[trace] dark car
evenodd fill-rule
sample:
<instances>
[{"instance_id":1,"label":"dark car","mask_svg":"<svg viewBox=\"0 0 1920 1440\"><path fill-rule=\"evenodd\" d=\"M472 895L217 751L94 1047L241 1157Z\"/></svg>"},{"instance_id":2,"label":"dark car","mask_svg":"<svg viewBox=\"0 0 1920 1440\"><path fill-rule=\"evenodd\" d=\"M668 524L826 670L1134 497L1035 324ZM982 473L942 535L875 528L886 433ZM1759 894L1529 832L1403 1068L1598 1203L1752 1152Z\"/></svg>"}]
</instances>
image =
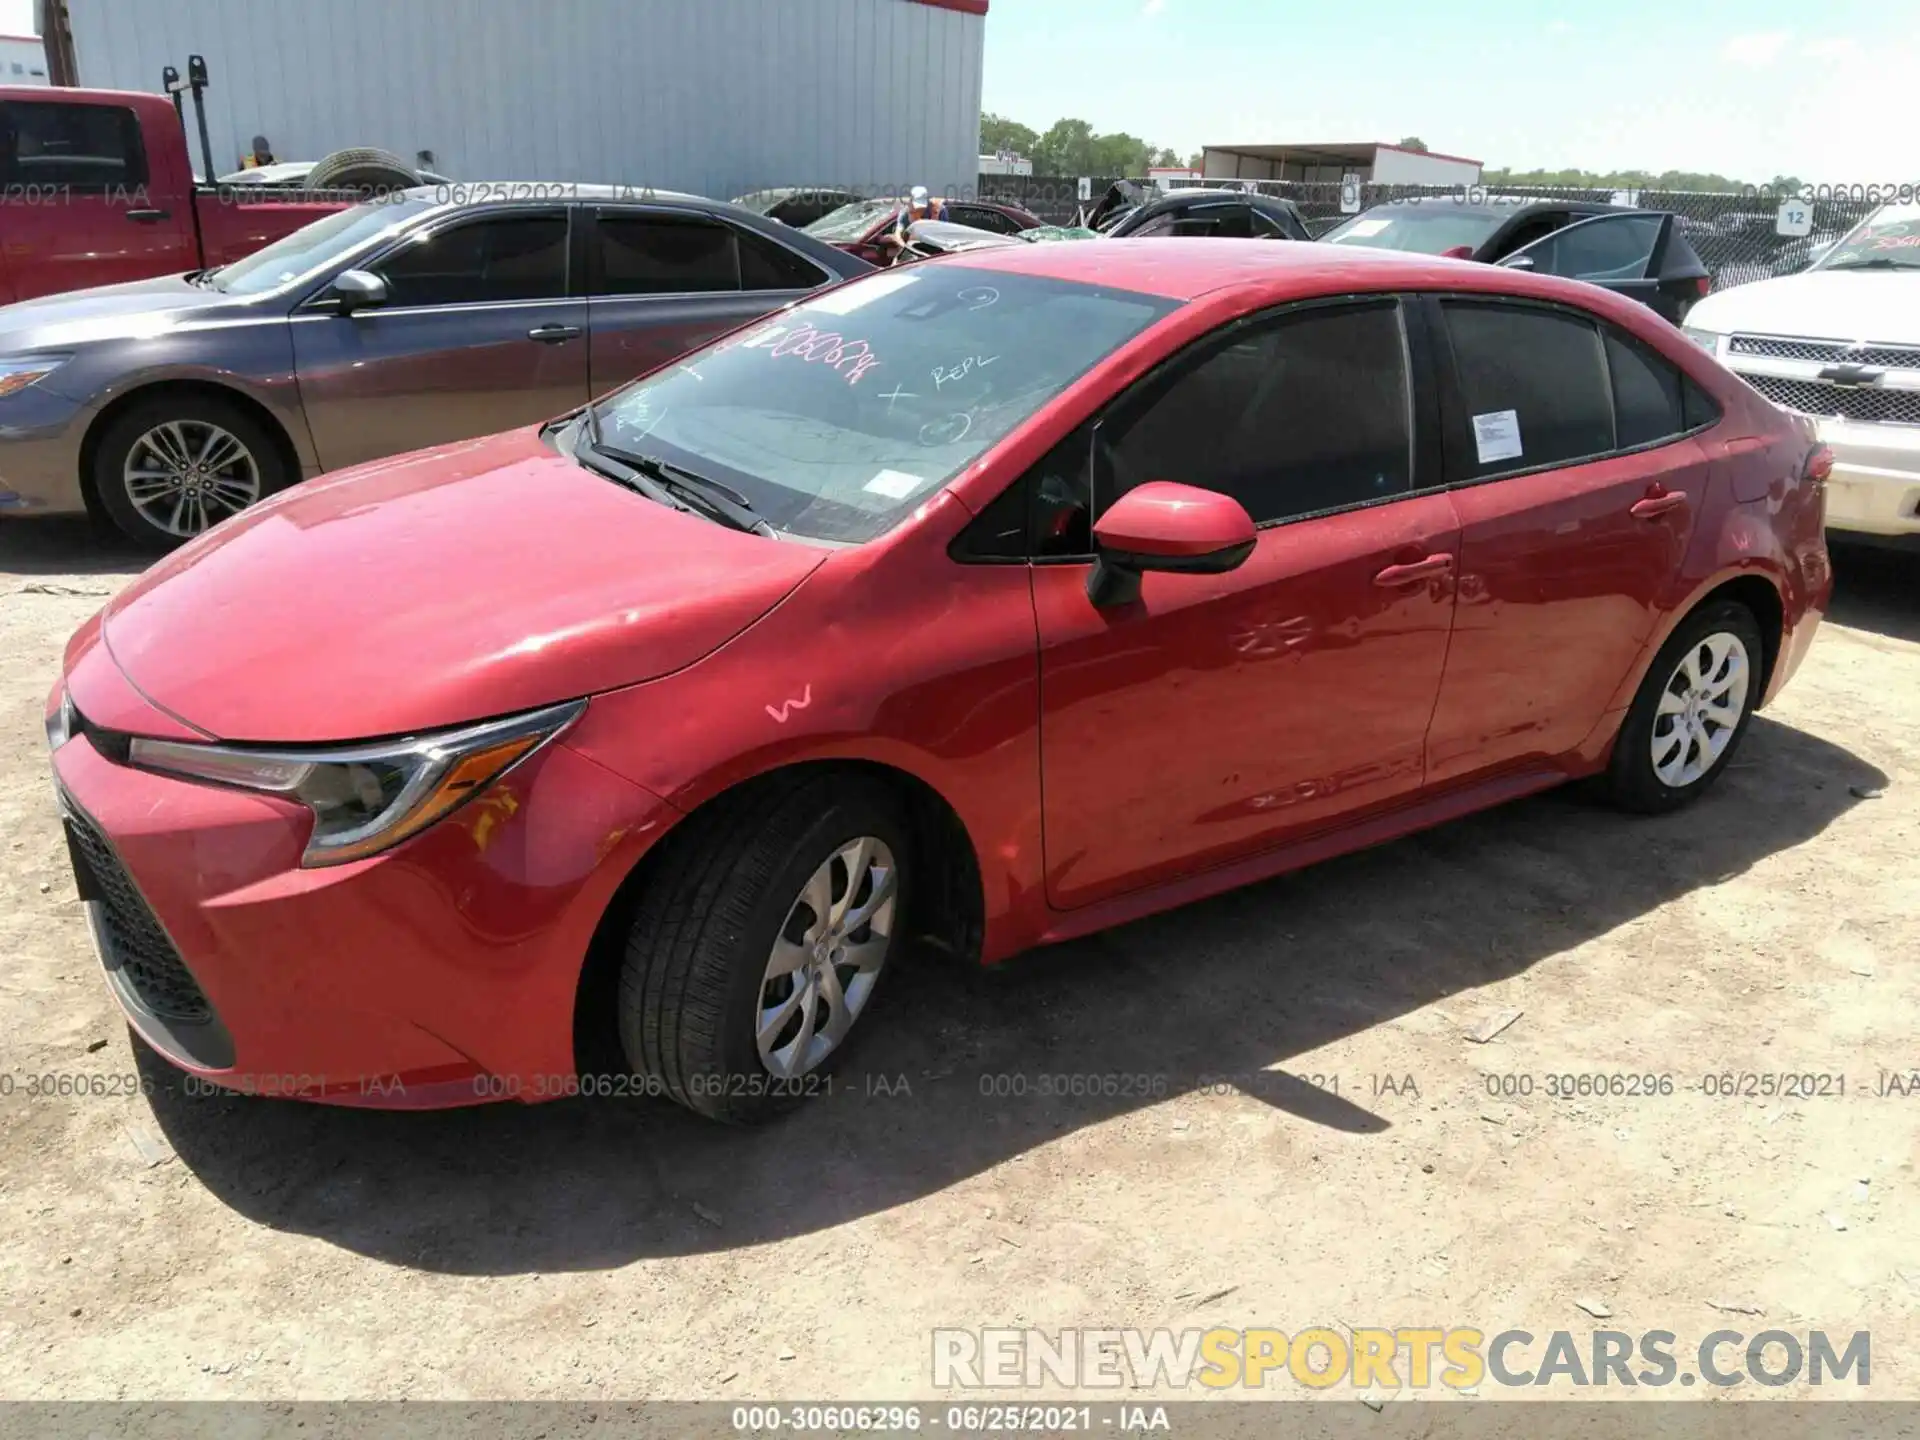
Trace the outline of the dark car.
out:
<instances>
[{"instance_id":1,"label":"dark car","mask_svg":"<svg viewBox=\"0 0 1920 1440\"><path fill-rule=\"evenodd\" d=\"M742 208L795 228L803 228L842 206L859 202L864 198L855 191L831 187L778 187L753 192L735 199L732 203Z\"/></svg>"},{"instance_id":2,"label":"dark car","mask_svg":"<svg viewBox=\"0 0 1920 1440\"><path fill-rule=\"evenodd\" d=\"M804 228L807 235L877 265L892 263L892 249L884 243L885 237L901 229L908 201L901 198L878 198L846 204ZM944 221L999 235L1012 235L1042 226L1045 222L1031 212L1004 202L977 199L941 201Z\"/></svg>"},{"instance_id":3,"label":"dark car","mask_svg":"<svg viewBox=\"0 0 1920 1440\"><path fill-rule=\"evenodd\" d=\"M1495 197L1475 201L1447 196L1391 202L1370 208L1323 235L1322 243L1358 245L1468 259L1593 283L1632 297L1678 325L1688 309L1711 289L1711 275L1674 215L1667 212L1624 209L1604 202Z\"/></svg>"},{"instance_id":4,"label":"dark car","mask_svg":"<svg viewBox=\"0 0 1920 1440\"><path fill-rule=\"evenodd\" d=\"M1116 204L1116 185L1088 222L1095 228L1114 238L1137 237L1273 238L1306 241L1313 238L1297 206L1292 201L1255 192L1212 188L1179 189L1157 197L1151 190L1139 195L1136 202L1122 191Z\"/></svg>"},{"instance_id":5,"label":"dark car","mask_svg":"<svg viewBox=\"0 0 1920 1440\"><path fill-rule=\"evenodd\" d=\"M526 424L569 410L809 291L871 270L867 263L758 214L694 196L575 184L471 186L473 198L446 203L424 188L332 213L231 266L50 296L0 309L0 514L101 511L136 541L172 546L306 475Z\"/></svg>"}]
</instances>

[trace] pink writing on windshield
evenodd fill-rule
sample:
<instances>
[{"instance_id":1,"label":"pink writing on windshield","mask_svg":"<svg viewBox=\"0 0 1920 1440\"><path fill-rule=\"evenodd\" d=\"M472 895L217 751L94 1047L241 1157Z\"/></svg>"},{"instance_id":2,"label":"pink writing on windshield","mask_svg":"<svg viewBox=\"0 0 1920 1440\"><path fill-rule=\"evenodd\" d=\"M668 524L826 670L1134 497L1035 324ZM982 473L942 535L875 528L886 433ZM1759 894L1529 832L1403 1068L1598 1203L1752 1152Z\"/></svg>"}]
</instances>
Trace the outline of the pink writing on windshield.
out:
<instances>
[{"instance_id":1,"label":"pink writing on windshield","mask_svg":"<svg viewBox=\"0 0 1920 1440\"><path fill-rule=\"evenodd\" d=\"M779 324L767 326L745 337L739 342L740 348L765 350L773 358L792 357L827 366L845 378L850 385L857 384L864 375L881 363L864 340L848 340L838 332L823 332L809 324L802 323L797 325Z\"/></svg>"}]
</instances>

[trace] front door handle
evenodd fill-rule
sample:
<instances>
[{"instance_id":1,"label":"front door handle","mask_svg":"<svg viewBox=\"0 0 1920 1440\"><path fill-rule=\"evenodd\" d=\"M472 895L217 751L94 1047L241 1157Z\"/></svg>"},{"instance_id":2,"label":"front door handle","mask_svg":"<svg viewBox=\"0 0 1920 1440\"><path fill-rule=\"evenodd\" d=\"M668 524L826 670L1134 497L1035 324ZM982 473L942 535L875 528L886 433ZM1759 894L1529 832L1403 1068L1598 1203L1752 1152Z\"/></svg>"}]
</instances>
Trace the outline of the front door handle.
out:
<instances>
[{"instance_id":1,"label":"front door handle","mask_svg":"<svg viewBox=\"0 0 1920 1440\"><path fill-rule=\"evenodd\" d=\"M577 338L583 333L581 327L561 324L546 324L528 331L528 338L539 343L552 344L560 343Z\"/></svg>"},{"instance_id":2,"label":"front door handle","mask_svg":"<svg viewBox=\"0 0 1920 1440\"><path fill-rule=\"evenodd\" d=\"M1684 491L1661 491L1651 494L1630 506L1630 514L1639 519L1654 519L1684 507L1688 504L1688 497Z\"/></svg>"},{"instance_id":3,"label":"front door handle","mask_svg":"<svg viewBox=\"0 0 1920 1440\"><path fill-rule=\"evenodd\" d=\"M1377 573L1373 580L1376 585L1385 588L1393 588L1415 584L1446 575L1453 570L1454 560L1450 553L1431 554L1421 561L1390 566Z\"/></svg>"},{"instance_id":4,"label":"front door handle","mask_svg":"<svg viewBox=\"0 0 1920 1440\"><path fill-rule=\"evenodd\" d=\"M130 210L124 213L127 219L135 223L152 224L168 219L170 215L170 211L166 209L152 208Z\"/></svg>"}]
</instances>

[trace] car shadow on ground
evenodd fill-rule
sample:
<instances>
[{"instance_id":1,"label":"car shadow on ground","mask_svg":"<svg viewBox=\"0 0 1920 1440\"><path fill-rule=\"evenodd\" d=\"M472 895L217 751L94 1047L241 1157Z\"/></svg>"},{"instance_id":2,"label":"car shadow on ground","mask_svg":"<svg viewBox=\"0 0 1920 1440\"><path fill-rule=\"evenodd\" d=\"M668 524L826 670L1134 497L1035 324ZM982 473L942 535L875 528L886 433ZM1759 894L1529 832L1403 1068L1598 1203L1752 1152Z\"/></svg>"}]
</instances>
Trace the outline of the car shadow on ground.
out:
<instances>
[{"instance_id":1,"label":"car shadow on ground","mask_svg":"<svg viewBox=\"0 0 1920 1440\"><path fill-rule=\"evenodd\" d=\"M421 1114L358 1111L260 1099L187 1097L176 1074L148 1054L156 1119L186 1165L223 1201L250 1219L391 1262L447 1273L496 1274L614 1267L640 1258L718 1250L815 1232L927 1196L1068 1133L1196 1088L1203 1076L1240 1075L1243 1090L1305 1122L1367 1136L1392 1128L1359 1099L1333 1096L1288 1073L1288 1060L1528 968L1693 890L1722 881L1816 835L1886 777L1834 744L1761 717L1717 791L1680 815L1629 818L1558 791L981 972L932 961L905 964L889 977L837 1091L760 1130L721 1128L661 1100L580 1100ZM1115 1076L1110 1093L1040 1098L1041 1075Z\"/></svg>"},{"instance_id":2,"label":"car shadow on ground","mask_svg":"<svg viewBox=\"0 0 1920 1440\"><path fill-rule=\"evenodd\" d=\"M78 516L41 519L0 519L0 573L25 576L46 575L132 576L156 560L155 553L141 550L110 527Z\"/></svg>"},{"instance_id":3,"label":"car shadow on ground","mask_svg":"<svg viewBox=\"0 0 1920 1440\"><path fill-rule=\"evenodd\" d=\"M1830 547L1836 580L1830 618L1836 623L1905 641L1920 643L1920 548L1899 550L1839 542Z\"/></svg>"}]
</instances>

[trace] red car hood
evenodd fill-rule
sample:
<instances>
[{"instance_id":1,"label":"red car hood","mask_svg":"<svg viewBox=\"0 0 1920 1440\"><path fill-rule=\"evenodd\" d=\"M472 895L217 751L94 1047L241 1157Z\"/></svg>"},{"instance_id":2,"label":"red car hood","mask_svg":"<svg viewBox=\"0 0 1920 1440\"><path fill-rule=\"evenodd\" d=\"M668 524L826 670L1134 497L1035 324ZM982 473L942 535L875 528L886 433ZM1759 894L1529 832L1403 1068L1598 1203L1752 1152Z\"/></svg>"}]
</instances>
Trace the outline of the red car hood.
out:
<instances>
[{"instance_id":1,"label":"red car hood","mask_svg":"<svg viewBox=\"0 0 1920 1440\"><path fill-rule=\"evenodd\" d=\"M652 502L553 454L531 429L384 461L300 486L227 522L150 569L111 603L104 622L105 643L129 680L153 702L216 739L290 743L350 740L415 732L513 712L653 678L692 663L731 639L785 597L827 554L820 548L744 534Z\"/></svg>"}]
</instances>

